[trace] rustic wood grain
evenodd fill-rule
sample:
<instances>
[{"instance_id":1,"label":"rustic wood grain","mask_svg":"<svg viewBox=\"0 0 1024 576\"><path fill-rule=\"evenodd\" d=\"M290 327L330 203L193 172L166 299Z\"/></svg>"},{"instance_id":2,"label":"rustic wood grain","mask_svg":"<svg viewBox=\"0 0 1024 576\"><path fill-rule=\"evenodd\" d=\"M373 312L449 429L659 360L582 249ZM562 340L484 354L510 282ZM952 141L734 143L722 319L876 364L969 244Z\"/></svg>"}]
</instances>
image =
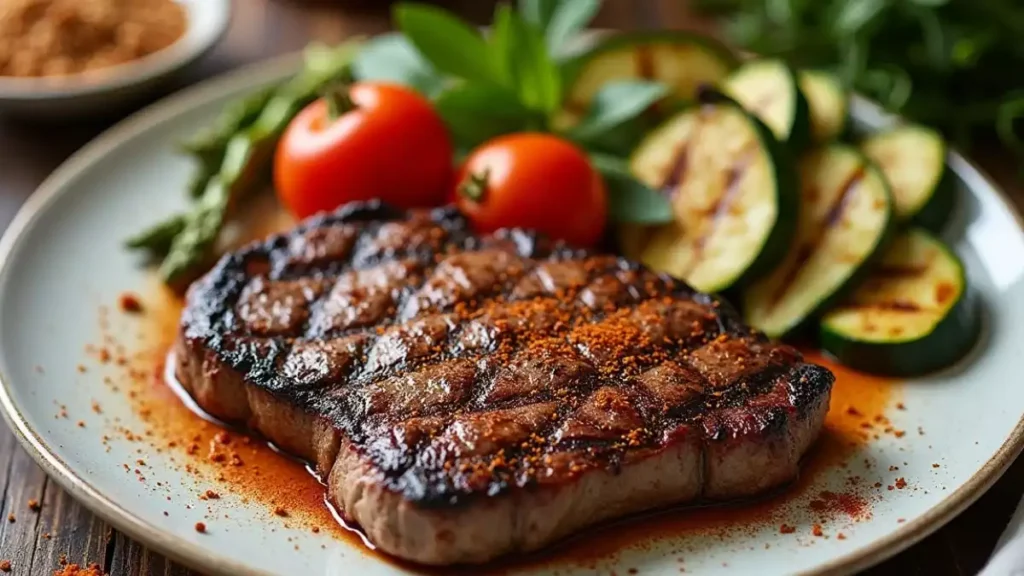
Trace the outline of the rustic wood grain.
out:
<instances>
[{"instance_id":1,"label":"rustic wood grain","mask_svg":"<svg viewBox=\"0 0 1024 576\"><path fill-rule=\"evenodd\" d=\"M113 551L115 542L115 532L60 488L51 480L47 480L43 490L42 508L39 513L39 518L35 531L36 535L34 557L30 572L17 572L37 576L50 576L64 558L67 562L82 565L94 562L102 565Z\"/></svg>"},{"instance_id":2,"label":"rustic wood grain","mask_svg":"<svg viewBox=\"0 0 1024 576\"><path fill-rule=\"evenodd\" d=\"M108 569L111 575L184 576L198 576L197 572L192 571L172 561L157 553L148 550L141 545L122 534L116 533L116 543L112 555L108 560Z\"/></svg>"},{"instance_id":3,"label":"rustic wood grain","mask_svg":"<svg viewBox=\"0 0 1024 576\"><path fill-rule=\"evenodd\" d=\"M84 565L95 561L113 576L198 576L193 572L154 553L104 524L44 476L6 429L0 429L0 492L3 496L0 514L0 559L10 559L15 574L51 575L63 560ZM332 42L354 34L373 34L389 29L387 10L390 2L374 0L322 0L317 2L292 0L236 0L232 27L221 44L197 65L162 88L163 93L238 66L302 48L311 38ZM982 567L1024 490L1024 461L1019 461L984 497L942 530L901 554L868 572L872 574L973 575ZM122 110L108 118L51 126L0 118L0 228L5 227L19 206L37 185L71 153L129 111ZM708 31L709 22L694 17L680 0L608 0L595 25L610 28L639 29L663 28ZM997 154L983 154L984 166L1010 193L1018 207L1024 204L1024 194L1011 161ZM494 1L444 0L438 2L479 23L487 22L493 10ZM28 509L29 498L40 500L42 508L36 513ZM7 514L14 514L16 522L6 522Z\"/></svg>"}]
</instances>

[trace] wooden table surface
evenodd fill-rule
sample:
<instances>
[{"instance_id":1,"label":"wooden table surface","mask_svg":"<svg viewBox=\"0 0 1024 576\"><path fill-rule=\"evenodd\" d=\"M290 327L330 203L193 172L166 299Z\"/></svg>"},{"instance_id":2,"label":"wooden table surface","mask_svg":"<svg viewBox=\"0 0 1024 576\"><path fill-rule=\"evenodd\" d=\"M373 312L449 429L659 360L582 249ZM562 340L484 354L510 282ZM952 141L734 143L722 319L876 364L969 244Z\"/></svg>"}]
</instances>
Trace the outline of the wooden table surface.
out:
<instances>
[{"instance_id":1,"label":"wooden table surface","mask_svg":"<svg viewBox=\"0 0 1024 576\"><path fill-rule=\"evenodd\" d=\"M186 575L196 574L146 549L93 516L44 475L6 429L0 428L0 469L7 471L1 478L3 500L0 518L13 514L16 522L0 522L0 559L10 559L17 575L51 575L63 557L78 564L96 563L113 576L163 574ZM338 41L351 34L371 34L389 29L387 2L375 0L301 2L280 0L235 0L235 16L227 36L206 58L163 89L163 93L235 67L301 48L310 40ZM1018 461L986 495L959 517L932 536L871 571L880 574L975 574L984 564L1024 490L1024 462ZM0 117L0 227L5 227L25 199L65 158L119 118L115 117L68 124L27 123ZM612 28L707 28L687 14L682 1L608 0L595 25ZM1024 190L1014 178L1015 170L997 155L986 155L985 168L1000 182L1019 206L1024 205ZM468 0L440 2L480 23L487 22L494 2ZM43 504L39 512L31 512L25 504L33 497Z\"/></svg>"}]
</instances>

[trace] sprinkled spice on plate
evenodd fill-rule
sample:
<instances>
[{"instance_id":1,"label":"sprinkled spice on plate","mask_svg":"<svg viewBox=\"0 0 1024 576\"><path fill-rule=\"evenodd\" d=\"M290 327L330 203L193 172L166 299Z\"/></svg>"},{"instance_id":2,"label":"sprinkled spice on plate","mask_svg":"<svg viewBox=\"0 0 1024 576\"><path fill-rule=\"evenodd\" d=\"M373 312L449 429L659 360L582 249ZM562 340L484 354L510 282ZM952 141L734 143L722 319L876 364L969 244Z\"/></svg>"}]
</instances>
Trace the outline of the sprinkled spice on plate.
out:
<instances>
[{"instance_id":1,"label":"sprinkled spice on plate","mask_svg":"<svg viewBox=\"0 0 1024 576\"><path fill-rule=\"evenodd\" d=\"M118 304L121 310L128 313L138 313L143 311L143 307L140 299L132 293L126 292L119 295Z\"/></svg>"},{"instance_id":2,"label":"sprinkled spice on plate","mask_svg":"<svg viewBox=\"0 0 1024 576\"><path fill-rule=\"evenodd\" d=\"M812 511L822 513L843 513L853 518L857 518L869 515L869 503L863 498L855 494L843 493L837 493L829 491L823 491L818 494L818 497L809 503L809 507Z\"/></svg>"}]
</instances>

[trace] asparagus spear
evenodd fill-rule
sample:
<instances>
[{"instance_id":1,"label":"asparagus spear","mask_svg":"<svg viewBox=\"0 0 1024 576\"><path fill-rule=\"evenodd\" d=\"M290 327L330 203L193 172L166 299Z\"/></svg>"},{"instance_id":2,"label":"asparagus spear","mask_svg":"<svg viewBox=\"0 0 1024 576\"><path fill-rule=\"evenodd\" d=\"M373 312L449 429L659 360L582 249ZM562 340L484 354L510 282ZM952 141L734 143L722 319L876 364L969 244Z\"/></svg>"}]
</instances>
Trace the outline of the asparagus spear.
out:
<instances>
[{"instance_id":1,"label":"asparagus spear","mask_svg":"<svg viewBox=\"0 0 1024 576\"><path fill-rule=\"evenodd\" d=\"M156 256L162 257L167 254L174 239L185 227L187 217L183 214L176 214L168 219L158 223L129 238L124 242L127 248L145 250Z\"/></svg>"},{"instance_id":2,"label":"asparagus spear","mask_svg":"<svg viewBox=\"0 0 1024 576\"><path fill-rule=\"evenodd\" d=\"M210 125L180 144L181 148L185 151L200 157L222 156L227 143L234 134L250 125L257 119L277 88L277 85L264 89L226 105L216 120Z\"/></svg>"},{"instance_id":3,"label":"asparagus spear","mask_svg":"<svg viewBox=\"0 0 1024 576\"><path fill-rule=\"evenodd\" d=\"M184 227L174 238L166 258L160 268L161 277L170 285L181 286L195 278L204 263L210 259L212 250L224 221L233 207L253 190L258 188L263 176L267 171L280 135L299 111L318 97L319 92L327 85L347 77L350 63L358 46L359 41L351 41L334 48L314 46L307 50L304 69L297 75L277 89L251 125L232 136L225 147L225 152L218 173L210 179L195 206L186 216Z\"/></svg>"},{"instance_id":4,"label":"asparagus spear","mask_svg":"<svg viewBox=\"0 0 1024 576\"><path fill-rule=\"evenodd\" d=\"M203 193L209 181L217 172L223 159L227 144L233 135L250 125L256 120L272 96L276 87L272 87L260 91L228 105L213 124L180 145L185 152L193 155L198 165L189 186L189 196L196 199Z\"/></svg>"}]
</instances>

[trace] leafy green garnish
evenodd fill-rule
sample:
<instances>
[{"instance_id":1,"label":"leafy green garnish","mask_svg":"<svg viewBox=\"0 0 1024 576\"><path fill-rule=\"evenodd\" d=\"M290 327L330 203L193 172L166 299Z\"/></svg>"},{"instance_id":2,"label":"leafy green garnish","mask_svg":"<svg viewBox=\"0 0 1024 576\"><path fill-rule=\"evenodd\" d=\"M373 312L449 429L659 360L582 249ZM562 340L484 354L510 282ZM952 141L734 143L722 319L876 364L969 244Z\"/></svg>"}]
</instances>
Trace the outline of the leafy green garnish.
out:
<instances>
[{"instance_id":1,"label":"leafy green garnish","mask_svg":"<svg viewBox=\"0 0 1024 576\"><path fill-rule=\"evenodd\" d=\"M435 107L445 120L455 140L467 148L472 148L492 138L520 130L527 126L543 127L543 115L529 109L520 101L515 93L505 88L469 83L461 83L446 90L435 99Z\"/></svg>"},{"instance_id":2,"label":"leafy green garnish","mask_svg":"<svg viewBox=\"0 0 1024 576\"><path fill-rule=\"evenodd\" d=\"M547 19L541 25L550 53L558 56L575 34L586 27L599 11L601 4L600 0L578 0L571 2L549 2L555 5Z\"/></svg>"},{"instance_id":3,"label":"leafy green garnish","mask_svg":"<svg viewBox=\"0 0 1024 576\"><path fill-rule=\"evenodd\" d=\"M510 61L512 80L518 91L520 99L528 107L548 113L554 112L561 104L562 89L559 69L552 59L547 49L542 32L538 27L518 17L517 13L509 12L509 40L506 47L506 58Z\"/></svg>"},{"instance_id":4,"label":"leafy green garnish","mask_svg":"<svg viewBox=\"0 0 1024 576\"><path fill-rule=\"evenodd\" d=\"M374 38L362 49L353 62L352 71L354 76L363 80L388 81L408 86L429 96L439 93L443 87L444 79L437 71L401 33L389 33Z\"/></svg>"},{"instance_id":5,"label":"leafy green garnish","mask_svg":"<svg viewBox=\"0 0 1024 576\"><path fill-rule=\"evenodd\" d=\"M486 42L478 31L445 10L431 5L415 3L403 3L396 6L393 13L399 29L425 58L438 70L471 81L501 85L505 82L490 59Z\"/></svg>"},{"instance_id":6,"label":"leafy green garnish","mask_svg":"<svg viewBox=\"0 0 1024 576\"><path fill-rule=\"evenodd\" d=\"M519 13L526 21L530 22L542 30L547 29L549 23L552 19L556 10L562 2L558 0L519 0L518 5L518 9ZM505 5L510 9L512 7Z\"/></svg>"},{"instance_id":7,"label":"leafy green garnish","mask_svg":"<svg viewBox=\"0 0 1024 576\"><path fill-rule=\"evenodd\" d=\"M657 82L638 80L625 80L604 84L595 96L587 114L580 123L569 131L569 135L579 142L585 143L594 141L639 115L667 95L668 89L665 85Z\"/></svg>"}]
</instances>

